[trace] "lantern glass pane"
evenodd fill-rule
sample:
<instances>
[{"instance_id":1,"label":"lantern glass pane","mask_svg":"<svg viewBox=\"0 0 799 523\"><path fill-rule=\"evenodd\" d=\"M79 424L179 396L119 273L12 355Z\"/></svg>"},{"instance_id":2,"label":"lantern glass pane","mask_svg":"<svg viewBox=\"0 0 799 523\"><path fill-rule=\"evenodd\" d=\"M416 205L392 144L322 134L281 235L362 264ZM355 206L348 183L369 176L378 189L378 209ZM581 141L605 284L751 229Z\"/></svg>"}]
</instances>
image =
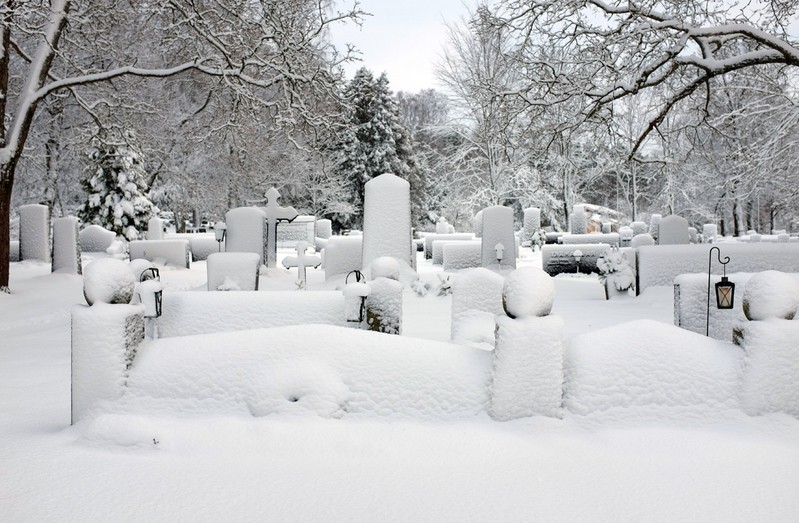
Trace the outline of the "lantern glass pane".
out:
<instances>
[{"instance_id":1,"label":"lantern glass pane","mask_svg":"<svg viewBox=\"0 0 799 523\"><path fill-rule=\"evenodd\" d=\"M734 284L731 282L717 282L716 286L717 308L722 309L732 309L734 302Z\"/></svg>"}]
</instances>

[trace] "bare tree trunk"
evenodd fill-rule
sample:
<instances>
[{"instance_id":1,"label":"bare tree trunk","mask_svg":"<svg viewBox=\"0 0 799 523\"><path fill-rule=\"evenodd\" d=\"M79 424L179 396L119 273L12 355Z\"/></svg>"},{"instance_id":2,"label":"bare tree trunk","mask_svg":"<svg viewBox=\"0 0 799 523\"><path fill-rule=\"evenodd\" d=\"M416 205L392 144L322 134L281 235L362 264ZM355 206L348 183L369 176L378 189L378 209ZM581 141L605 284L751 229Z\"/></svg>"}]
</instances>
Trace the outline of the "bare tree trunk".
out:
<instances>
[{"instance_id":1,"label":"bare tree trunk","mask_svg":"<svg viewBox=\"0 0 799 523\"><path fill-rule=\"evenodd\" d=\"M9 270L10 248L10 226L11 204L12 185L8 176L0 170L0 292L10 293L9 286ZM3 171L6 166L2 166Z\"/></svg>"}]
</instances>

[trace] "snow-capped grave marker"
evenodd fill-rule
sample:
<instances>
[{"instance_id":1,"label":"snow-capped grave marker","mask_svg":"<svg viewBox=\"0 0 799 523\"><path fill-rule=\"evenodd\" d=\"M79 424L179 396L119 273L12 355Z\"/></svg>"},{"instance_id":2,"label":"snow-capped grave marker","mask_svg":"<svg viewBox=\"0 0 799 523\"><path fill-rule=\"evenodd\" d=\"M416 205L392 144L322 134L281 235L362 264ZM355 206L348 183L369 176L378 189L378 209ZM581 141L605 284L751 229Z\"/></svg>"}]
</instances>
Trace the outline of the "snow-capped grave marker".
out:
<instances>
[{"instance_id":1,"label":"snow-capped grave marker","mask_svg":"<svg viewBox=\"0 0 799 523\"><path fill-rule=\"evenodd\" d=\"M660 223L659 228L658 245L667 245L688 244L690 239L688 220L682 217L677 215L670 215L663 218Z\"/></svg>"},{"instance_id":2,"label":"snow-capped grave marker","mask_svg":"<svg viewBox=\"0 0 799 523\"><path fill-rule=\"evenodd\" d=\"M481 258L483 268L497 269L498 264L500 269L516 269L516 242L513 229L513 212L511 208L500 206L487 207L482 212L482 253ZM503 246L500 262L497 258L498 252L497 247L498 243Z\"/></svg>"},{"instance_id":3,"label":"snow-capped grave marker","mask_svg":"<svg viewBox=\"0 0 799 523\"><path fill-rule=\"evenodd\" d=\"M364 270L378 257L391 256L411 266L412 241L410 206L410 183L391 173L384 173L367 182L364 187L364 216L362 261Z\"/></svg>"},{"instance_id":4,"label":"snow-capped grave marker","mask_svg":"<svg viewBox=\"0 0 799 523\"><path fill-rule=\"evenodd\" d=\"M106 229L99 225L92 224L80 231L79 236L80 247L82 252L105 252L112 244L116 237L115 233Z\"/></svg>"},{"instance_id":5,"label":"snow-capped grave marker","mask_svg":"<svg viewBox=\"0 0 799 523\"><path fill-rule=\"evenodd\" d=\"M533 246L533 235L537 233L541 227L540 224L540 218L541 212L539 208L532 207L524 209L523 214L523 224L522 243L529 242L531 247Z\"/></svg>"},{"instance_id":6,"label":"snow-capped grave marker","mask_svg":"<svg viewBox=\"0 0 799 523\"><path fill-rule=\"evenodd\" d=\"M307 265L317 269L322 261L320 256L311 255L305 254L308 247L308 243L304 241L298 241L296 247L297 256L289 256L284 258L282 262L283 266L288 269L294 267L298 268L298 278L299 288L304 290L307 289L307 278L306 271Z\"/></svg>"},{"instance_id":7,"label":"snow-capped grave marker","mask_svg":"<svg viewBox=\"0 0 799 523\"><path fill-rule=\"evenodd\" d=\"M489 413L495 419L504 421L528 416L539 415L559 417L562 399L563 369L563 320L558 316L549 316L553 303L555 290L553 279L539 268L525 267L510 273L505 280L502 293L502 304L507 316L496 316L495 344L491 376Z\"/></svg>"},{"instance_id":8,"label":"snow-capped grave marker","mask_svg":"<svg viewBox=\"0 0 799 523\"><path fill-rule=\"evenodd\" d=\"M264 238L265 215L261 209L253 207L240 207L228 211L225 216L226 230L225 248L227 252L248 252L257 254L260 258L260 263L264 264L265 243Z\"/></svg>"},{"instance_id":9,"label":"snow-capped grave marker","mask_svg":"<svg viewBox=\"0 0 799 523\"><path fill-rule=\"evenodd\" d=\"M80 246L78 240L78 221L76 217L64 217L53 220L53 239L52 262L52 272L62 272L74 274L82 274Z\"/></svg>"},{"instance_id":10,"label":"snow-capped grave marker","mask_svg":"<svg viewBox=\"0 0 799 523\"><path fill-rule=\"evenodd\" d=\"M277 200L281 197L278 191L275 187L271 187L265 194L266 206L258 208L266 215L266 240L265 244L266 266L273 269L276 265L277 226L278 222L291 222L300 214L291 206L286 207L278 205Z\"/></svg>"},{"instance_id":11,"label":"snow-capped grave marker","mask_svg":"<svg viewBox=\"0 0 799 523\"><path fill-rule=\"evenodd\" d=\"M327 219L317 219L315 226L315 236L319 238L326 239L330 238L332 235L332 224L331 220Z\"/></svg>"},{"instance_id":12,"label":"snow-capped grave marker","mask_svg":"<svg viewBox=\"0 0 799 523\"><path fill-rule=\"evenodd\" d=\"M148 229L146 235L147 240L164 240L164 220L158 217L152 217L148 222Z\"/></svg>"},{"instance_id":13,"label":"snow-capped grave marker","mask_svg":"<svg viewBox=\"0 0 799 523\"><path fill-rule=\"evenodd\" d=\"M259 278L260 256L255 253L247 252L225 252L210 254L207 258L207 287L209 291L258 291Z\"/></svg>"},{"instance_id":14,"label":"snow-capped grave marker","mask_svg":"<svg viewBox=\"0 0 799 523\"><path fill-rule=\"evenodd\" d=\"M48 207L44 205L33 204L31 205L24 205L19 207L19 224L20 260L36 260L44 262L50 262L50 212Z\"/></svg>"}]
</instances>

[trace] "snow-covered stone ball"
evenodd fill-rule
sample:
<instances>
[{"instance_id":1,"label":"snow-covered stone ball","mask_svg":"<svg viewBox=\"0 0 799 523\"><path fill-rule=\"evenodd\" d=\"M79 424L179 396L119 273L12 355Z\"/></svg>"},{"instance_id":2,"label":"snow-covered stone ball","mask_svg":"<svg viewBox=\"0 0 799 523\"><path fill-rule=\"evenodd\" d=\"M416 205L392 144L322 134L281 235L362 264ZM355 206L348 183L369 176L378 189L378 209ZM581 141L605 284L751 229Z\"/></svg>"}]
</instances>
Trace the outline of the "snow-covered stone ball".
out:
<instances>
[{"instance_id":1,"label":"snow-covered stone ball","mask_svg":"<svg viewBox=\"0 0 799 523\"><path fill-rule=\"evenodd\" d=\"M523 267L514 271L506 277L502 292L503 302L503 307L507 315L512 318L521 318L547 316L550 312L554 301L555 287L551 276L539 268L533 267Z\"/></svg>"},{"instance_id":2,"label":"snow-covered stone ball","mask_svg":"<svg viewBox=\"0 0 799 523\"><path fill-rule=\"evenodd\" d=\"M743 294L743 310L746 317L751 321L764 320L770 318L793 319L799 308L799 282L787 274L779 271L769 270L754 274L746 283Z\"/></svg>"},{"instance_id":3,"label":"snow-covered stone ball","mask_svg":"<svg viewBox=\"0 0 799 523\"><path fill-rule=\"evenodd\" d=\"M129 261L128 268L132 273L134 277L134 281L139 282L141 278L142 273L146 270L154 267L154 265L151 261L144 259L138 258Z\"/></svg>"},{"instance_id":4,"label":"snow-covered stone ball","mask_svg":"<svg viewBox=\"0 0 799 523\"><path fill-rule=\"evenodd\" d=\"M135 282L133 274L126 263L118 259L112 258L103 258L88 264L84 270L84 297L89 305L96 303L123 304L130 303L133 294Z\"/></svg>"},{"instance_id":5,"label":"snow-covered stone ball","mask_svg":"<svg viewBox=\"0 0 799 523\"><path fill-rule=\"evenodd\" d=\"M389 256L383 256L374 259L370 265L371 277L373 279L383 277L398 281L400 280L401 270L399 262L396 258Z\"/></svg>"},{"instance_id":6,"label":"snow-covered stone ball","mask_svg":"<svg viewBox=\"0 0 799 523\"><path fill-rule=\"evenodd\" d=\"M647 233L643 233L634 236L631 241L630 247L637 248L643 246L655 245L655 241L652 235Z\"/></svg>"}]
</instances>

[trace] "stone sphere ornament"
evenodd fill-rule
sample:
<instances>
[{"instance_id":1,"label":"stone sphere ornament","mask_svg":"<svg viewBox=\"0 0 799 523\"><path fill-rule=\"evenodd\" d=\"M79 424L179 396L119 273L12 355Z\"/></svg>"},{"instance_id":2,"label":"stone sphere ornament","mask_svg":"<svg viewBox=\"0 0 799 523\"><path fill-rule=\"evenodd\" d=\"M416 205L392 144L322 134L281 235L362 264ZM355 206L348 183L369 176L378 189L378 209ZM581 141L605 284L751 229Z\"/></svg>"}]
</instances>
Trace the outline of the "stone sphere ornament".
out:
<instances>
[{"instance_id":1,"label":"stone sphere ornament","mask_svg":"<svg viewBox=\"0 0 799 523\"><path fill-rule=\"evenodd\" d=\"M90 306L96 303L121 304L129 304L134 293L135 280L133 274L127 264L119 259L111 258L104 258L93 261L84 268L84 281L83 290L85 299Z\"/></svg>"},{"instance_id":2,"label":"stone sphere ornament","mask_svg":"<svg viewBox=\"0 0 799 523\"><path fill-rule=\"evenodd\" d=\"M555 294L555 287L552 277L542 270L535 267L522 267L512 272L506 277L502 293L503 308L508 316L512 318L522 318L547 316L551 311Z\"/></svg>"},{"instance_id":3,"label":"stone sphere ornament","mask_svg":"<svg viewBox=\"0 0 799 523\"><path fill-rule=\"evenodd\" d=\"M775 318L789 320L793 319L799 308L799 283L794 278L783 272L772 270L768 270L753 275L746 283L743 294L743 311L748 320L755 321Z\"/></svg>"}]
</instances>

